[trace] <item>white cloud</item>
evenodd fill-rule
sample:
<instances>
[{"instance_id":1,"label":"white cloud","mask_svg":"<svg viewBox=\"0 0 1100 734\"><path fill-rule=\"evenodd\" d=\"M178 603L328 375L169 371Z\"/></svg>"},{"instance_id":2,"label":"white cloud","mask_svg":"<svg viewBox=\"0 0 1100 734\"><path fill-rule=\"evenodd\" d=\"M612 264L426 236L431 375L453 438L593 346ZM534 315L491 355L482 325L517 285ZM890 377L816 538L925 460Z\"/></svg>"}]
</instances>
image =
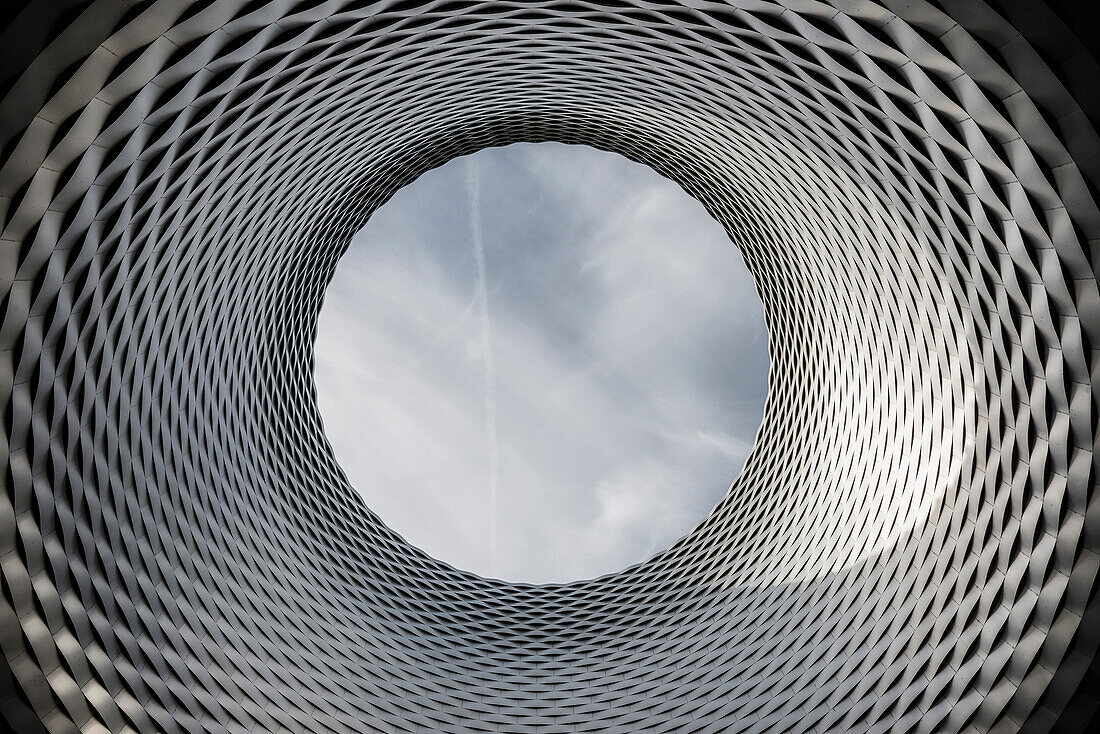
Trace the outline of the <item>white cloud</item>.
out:
<instances>
[{"instance_id":1,"label":"white cloud","mask_svg":"<svg viewBox=\"0 0 1100 734\"><path fill-rule=\"evenodd\" d=\"M338 460L368 503L392 528L430 553L462 568L515 580L562 581L610 572L658 552L704 518L739 470L759 423L767 376L766 340L757 299L738 254L700 205L656 173L608 153L543 143L488 150L479 154L485 283L478 287L478 264L465 204L463 160L439 168L396 195L356 238L330 287L319 325L316 373L320 408ZM487 532L493 480L488 411L496 422L500 564L494 567ZM486 340L478 304L488 293L495 402L486 400Z\"/></svg>"}]
</instances>

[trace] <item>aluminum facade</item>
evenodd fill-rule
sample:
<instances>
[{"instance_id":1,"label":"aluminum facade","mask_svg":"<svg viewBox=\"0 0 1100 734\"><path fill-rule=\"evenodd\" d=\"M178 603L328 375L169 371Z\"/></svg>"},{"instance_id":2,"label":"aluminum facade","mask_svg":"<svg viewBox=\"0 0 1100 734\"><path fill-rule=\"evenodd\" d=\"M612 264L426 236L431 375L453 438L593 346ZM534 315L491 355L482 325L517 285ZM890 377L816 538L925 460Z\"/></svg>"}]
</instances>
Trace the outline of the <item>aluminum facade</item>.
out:
<instances>
[{"instance_id":1,"label":"aluminum facade","mask_svg":"<svg viewBox=\"0 0 1100 734\"><path fill-rule=\"evenodd\" d=\"M435 2L99 0L31 3L0 34L0 383L7 459L0 502L0 712L15 732L586 732L933 732L1085 731L1096 707L1100 509L1098 494L1100 155L1097 65L1058 16L1039 1L836 0ZM651 560L596 580L538 587L483 579L431 559L387 529L348 485L323 434L312 382L312 339L326 284L350 236L382 201L425 170L486 146L548 139L617 151L677 181L723 223L757 281L771 337L770 392L757 445L724 500L687 536Z\"/></svg>"}]
</instances>

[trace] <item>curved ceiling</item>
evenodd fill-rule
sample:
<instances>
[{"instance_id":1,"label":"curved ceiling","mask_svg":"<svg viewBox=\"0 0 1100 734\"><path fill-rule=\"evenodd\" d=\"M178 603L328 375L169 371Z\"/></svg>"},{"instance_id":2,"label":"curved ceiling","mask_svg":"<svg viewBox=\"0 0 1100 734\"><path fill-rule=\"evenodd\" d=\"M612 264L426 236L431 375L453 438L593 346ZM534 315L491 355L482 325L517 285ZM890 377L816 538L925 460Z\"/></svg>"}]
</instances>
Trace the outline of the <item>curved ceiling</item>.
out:
<instances>
[{"instance_id":1,"label":"curved ceiling","mask_svg":"<svg viewBox=\"0 0 1100 734\"><path fill-rule=\"evenodd\" d=\"M1090 83L1096 62L1041 3L823 2L292 2L161 2L133 5L100 0L82 5L30 4L0 36L5 82L0 91L0 270L5 286L0 362L8 460L0 506L2 716L18 731L1050 731L1083 731L1097 704L1088 671L1096 649L1098 541L1097 442L1100 306L1096 276L1098 142ZM316 315L336 261L372 210L423 171L486 146L549 140L592 145L649 165L701 200L742 251L758 285L772 342L772 383L757 444L726 498L684 539L649 561L592 581L538 587L483 579L436 561L391 533L351 490L321 431L311 374Z\"/></svg>"}]
</instances>

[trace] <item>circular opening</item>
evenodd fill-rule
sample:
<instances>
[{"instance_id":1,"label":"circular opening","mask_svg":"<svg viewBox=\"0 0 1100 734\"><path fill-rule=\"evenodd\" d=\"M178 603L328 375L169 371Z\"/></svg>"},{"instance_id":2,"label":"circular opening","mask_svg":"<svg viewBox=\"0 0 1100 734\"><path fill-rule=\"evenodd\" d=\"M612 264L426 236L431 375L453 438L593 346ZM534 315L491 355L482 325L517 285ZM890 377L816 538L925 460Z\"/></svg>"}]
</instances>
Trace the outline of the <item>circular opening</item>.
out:
<instances>
[{"instance_id":1,"label":"circular opening","mask_svg":"<svg viewBox=\"0 0 1100 734\"><path fill-rule=\"evenodd\" d=\"M681 537L711 510L740 470L761 423L768 376L767 334L757 293L739 252L716 221L675 183L621 156L583 146L541 143L486 149L428 172L398 193L355 235L326 292L316 340L316 386L327 436L352 485L391 528L433 556L475 573L515 581L546 583L594 577L646 559Z\"/></svg>"}]
</instances>

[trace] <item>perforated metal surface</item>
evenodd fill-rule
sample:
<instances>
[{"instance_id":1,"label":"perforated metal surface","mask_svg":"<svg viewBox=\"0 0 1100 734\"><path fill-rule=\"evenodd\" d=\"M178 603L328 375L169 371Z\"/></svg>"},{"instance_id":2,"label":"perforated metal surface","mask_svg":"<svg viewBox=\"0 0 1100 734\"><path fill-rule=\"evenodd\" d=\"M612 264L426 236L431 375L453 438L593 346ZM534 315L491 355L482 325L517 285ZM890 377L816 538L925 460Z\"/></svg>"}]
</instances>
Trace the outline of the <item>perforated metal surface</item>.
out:
<instances>
[{"instance_id":1,"label":"perforated metal surface","mask_svg":"<svg viewBox=\"0 0 1100 734\"><path fill-rule=\"evenodd\" d=\"M8 460L0 502L1 712L12 728L22 731L531 731L805 732L1082 730L1096 693L1080 681L1096 651L1099 507L1096 490L1100 306L1095 269L1100 218L1094 194L1100 147L1092 121L1096 65L1041 3L1009 3L997 13L976 0L945 4L856 0L703 2L208 2L99 0L87 5L31 4L0 37L0 185L2 309L0 367ZM652 560L598 580L539 587L481 579L429 558L386 529L347 484L321 431L311 372L314 322L338 256L375 207L424 170L485 146L546 139L621 152L678 181L724 224L757 279L771 336L771 389L757 445L727 497L691 534Z\"/></svg>"}]
</instances>

